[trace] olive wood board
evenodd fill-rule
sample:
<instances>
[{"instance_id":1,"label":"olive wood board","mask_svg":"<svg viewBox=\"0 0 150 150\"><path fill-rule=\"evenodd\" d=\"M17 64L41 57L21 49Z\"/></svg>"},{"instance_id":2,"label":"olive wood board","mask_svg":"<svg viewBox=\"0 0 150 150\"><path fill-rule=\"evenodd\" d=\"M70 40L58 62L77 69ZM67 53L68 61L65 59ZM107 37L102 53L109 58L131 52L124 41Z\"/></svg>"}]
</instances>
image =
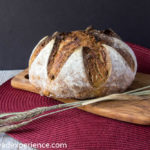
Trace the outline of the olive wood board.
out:
<instances>
[{"instance_id":1,"label":"olive wood board","mask_svg":"<svg viewBox=\"0 0 150 150\"><path fill-rule=\"evenodd\" d=\"M146 99L148 100L130 100L124 101L126 100L120 101L114 101L116 100L110 101L100 102L84 106L78 108L91 113L106 117L122 121L138 124L145 125L150 125L150 99ZM38 93L38 91L34 86L30 84L28 77L28 69L25 69L25 70L14 77L11 81L11 86L15 88L32 92L37 93ZM134 81L128 90L131 90L145 86L150 85L150 74L137 73L136 77ZM57 100L66 103L75 102L79 100L74 99L55 99Z\"/></svg>"}]
</instances>

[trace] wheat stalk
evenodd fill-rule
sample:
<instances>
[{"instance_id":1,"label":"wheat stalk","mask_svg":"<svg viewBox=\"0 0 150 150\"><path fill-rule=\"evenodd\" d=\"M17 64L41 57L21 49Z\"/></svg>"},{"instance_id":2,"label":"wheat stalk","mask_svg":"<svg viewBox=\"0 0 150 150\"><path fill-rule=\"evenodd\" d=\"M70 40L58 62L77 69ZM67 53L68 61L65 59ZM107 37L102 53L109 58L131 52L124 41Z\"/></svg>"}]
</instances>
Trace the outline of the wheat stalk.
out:
<instances>
[{"instance_id":1,"label":"wheat stalk","mask_svg":"<svg viewBox=\"0 0 150 150\"><path fill-rule=\"evenodd\" d=\"M28 124L33 121L41 118L47 116L64 111L78 107L80 107L98 102L113 100L128 100L132 99L137 100L142 100L150 98L150 90L145 90L149 88L150 88L150 86L146 86L141 88L126 92L117 94L113 94L106 96L98 98L87 100L70 103L65 104L61 104L47 107L42 107L34 108L34 109L22 112L6 113L0 114L0 133L3 132L7 132L18 128ZM55 110L57 109L61 109L56 111L47 113L46 112L48 111ZM42 114L44 113L46 113L46 114Z\"/></svg>"}]
</instances>

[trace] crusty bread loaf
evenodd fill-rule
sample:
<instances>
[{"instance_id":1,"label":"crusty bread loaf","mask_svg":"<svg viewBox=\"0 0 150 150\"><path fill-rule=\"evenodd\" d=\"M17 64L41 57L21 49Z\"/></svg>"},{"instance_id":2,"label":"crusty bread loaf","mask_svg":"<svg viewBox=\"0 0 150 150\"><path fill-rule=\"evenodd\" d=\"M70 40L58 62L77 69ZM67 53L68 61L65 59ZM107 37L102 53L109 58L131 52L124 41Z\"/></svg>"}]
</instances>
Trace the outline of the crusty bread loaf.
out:
<instances>
[{"instance_id":1,"label":"crusty bread loaf","mask_svg":"<svg viewBox=\"0 0 150 150\"><path fill-rule=\"evenodd\" d=\"M137 63L136 58L131 48L127 44L123 42L117 34L113 31L109 29L101 31L89 27L85 30L81 31L80 30L67 33L56 33L51 36L47 36L40 41L34 49L30 57L29 64L29 79L32 84L39 89L40 93L47 96L51 96L59 98L72 98L81 99L90 98L107 95L112 93L121 92L127 89L134 79L137 69Z\"/></svg>"}]
</instances>

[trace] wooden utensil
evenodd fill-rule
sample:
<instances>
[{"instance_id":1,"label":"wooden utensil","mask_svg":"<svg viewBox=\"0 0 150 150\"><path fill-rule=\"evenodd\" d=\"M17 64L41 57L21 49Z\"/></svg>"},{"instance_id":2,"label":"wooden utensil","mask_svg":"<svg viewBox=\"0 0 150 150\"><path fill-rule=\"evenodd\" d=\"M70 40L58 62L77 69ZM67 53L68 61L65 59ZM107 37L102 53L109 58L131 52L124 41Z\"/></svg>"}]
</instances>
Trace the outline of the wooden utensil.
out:
<instances>
[{"instance_id":1,"label":"wooden utensil","mask_svg":"<svg viewBox=\"0 0 150 150\"><path fill-rule=\"evenodd\" d=\"M79 107L79 109L95 114L106 117L119 120L137 124L146 125L150 125L150 99L146 100L138 100L118 101L109 101L96 103L88 105L83 107ZM37 89L32 85L30 83L28 77L28 69L25 70L14 77L11 81L12 88L13 87L18 89L25 90L31 92L37 93L39 94ZM137 73L136 77L133 83L128 90L131 90L149 85L150 85L150 76L149 74ZM79 100L74 99L56 99L59 101L66 103L75 102Z\"/></svg>"}]
</instances>

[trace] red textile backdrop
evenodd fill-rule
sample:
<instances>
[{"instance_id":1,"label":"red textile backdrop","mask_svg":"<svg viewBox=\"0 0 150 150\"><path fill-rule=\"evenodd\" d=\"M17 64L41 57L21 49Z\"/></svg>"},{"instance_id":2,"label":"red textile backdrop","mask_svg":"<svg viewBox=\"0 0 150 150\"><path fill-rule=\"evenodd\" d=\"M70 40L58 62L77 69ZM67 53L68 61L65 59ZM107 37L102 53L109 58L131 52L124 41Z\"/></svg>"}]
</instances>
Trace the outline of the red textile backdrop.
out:
<instances>
[{"instance_id":1,"label":"red textile backdrop","mask_svg":"<svg viewBox=\"0 0 150 150\"><path fill-rule=\"evenodd\" d=\"M25 126L14 131L7 133L11 136L23 143L30 143L28 144L37 143L47 143L51 144L56 143L66 143L68 147L63 149L78 150L100 150L98 149L107 150L141 150L150 150L150 126L146 126L136 125L119 121L106 118L95 115L77 109L74 109L63 112L37 120ZM10 85L10 80L3 84L0 88L0 112L5 112L22 111L30 109L41 106L48 106L58 104L59 102L50 98L45 97L41 97L40 95L24 91L13 89ZM146 73L150 73L150 50L146 48L129 43L128 43L133 49L137 57L138 63L138 71ZM38 148L41 149L47 149L45 148Z\"/></svg>"}]
</instances>

